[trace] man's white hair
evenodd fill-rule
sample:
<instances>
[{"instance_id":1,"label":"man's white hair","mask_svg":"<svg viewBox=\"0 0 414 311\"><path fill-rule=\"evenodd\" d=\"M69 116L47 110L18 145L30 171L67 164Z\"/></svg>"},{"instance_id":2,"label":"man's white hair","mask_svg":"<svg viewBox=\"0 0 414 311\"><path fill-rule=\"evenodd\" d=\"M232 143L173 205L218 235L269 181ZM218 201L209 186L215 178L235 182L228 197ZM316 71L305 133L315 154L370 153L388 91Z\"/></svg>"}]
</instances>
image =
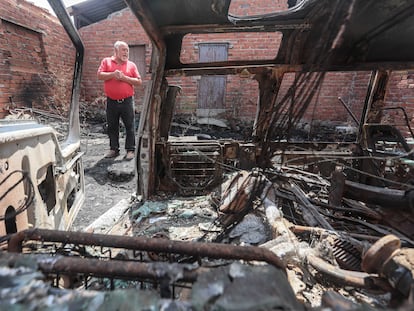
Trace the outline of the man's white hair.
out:
<instances>
[{"instance_id":1,"label":"man's white hair","mask_svg":"<svg viewBox=\"0 0 414 311\"><path fill-rule=\"evenodd\" d=\"M114 43L114 47L117 51L121 45L126 45L128 48L128 44L126 42L122 41L117 41Z\"/></svg>"}]
</instances>

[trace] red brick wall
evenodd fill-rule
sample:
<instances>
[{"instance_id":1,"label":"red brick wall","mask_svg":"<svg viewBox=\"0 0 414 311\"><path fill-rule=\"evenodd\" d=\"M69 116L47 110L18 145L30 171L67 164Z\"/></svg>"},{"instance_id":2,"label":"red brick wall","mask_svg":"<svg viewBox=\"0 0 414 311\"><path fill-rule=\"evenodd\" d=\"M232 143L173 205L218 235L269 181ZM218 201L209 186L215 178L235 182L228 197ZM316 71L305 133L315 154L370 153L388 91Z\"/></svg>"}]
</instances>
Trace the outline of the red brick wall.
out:
<instances>
[{"instance_id":1,"label":"red brick wall","mask_svg":"<svg viewBox=\"0 0 414 311\"><path fill-rule=\"evenodd\" d=\"M399 71L392 73L389 82L389 88L386 95L385 108L391 108L402 107L405 109L410 125L414 129L414 71ZM409 130L405 121L405 117L401 109L394 109L390 110L387 110L384 119L391 124L396 124L397 126L404 135L408 136Z\"/></svg>"},{"instance_id":2,"label":"red brick wall","mask_svg":"<svg viewBox=\"0 0 414 311\"><path fill-rule=\"evenodd\" d=\"M224 43L228 44L228 60L252 60L256 58L267 59L272 59L276 57L279 47L282 35L279 33L262 33L259 35L256 33L232 33L230 37L228 34L208 34L188 35L184 37L183 41L181 59L182 63L191 63L198 62L199 53L198 44L207 42ZM226 86L225 107L228 118L234 118L246 120L250 120L254 117L257 102L258 92L258 83L250 77L227 76ZM195 113L197 106L197 83L201 77L191 77L187 78L171 79L173 84L181 84L182 90L176 109L176 113Z\"/></svg>"},{"instance_id":3,"label":"red brick wall","mask_svg":"<svg viewBox=\"0 0 414 311\"><path fill-rule=\"evenodd\" d=\"M352 117L338 98L340 97L352 111L356 118L360 120L369 79L369 73L365 72L327 72L319 89L317 88L312 100L304 114L304 120L328 120L334 123L348 123L351 125L355 125ZM280 92L277 101L281 102L287 90L293 82L295 77L294 73L287 73L284 77ZM316 78L317 73L315 73L303 89L299 85L296 99L301 98L299 94L305 94L313 90L311 82Z\"/></svg>"},{"instance_id":4,"label":"red brick wall","mask_svg":"<svg viewBox=\"0 0 414 311\"><path fill-rule=\"evenodd\" d=\"M233 15L242 16L248 16L261 14L272 13L282 11L287 9L287 4L288 0L232 0L229 10L229 14Z\"/></svg>"},{"instance_id":5,"label":"red brick wall","mask_svg":"<svg viewBox=\"0 0 414 311\"><path fill-rule=\"evenodd\" d=\"M198 44L207 42L222 43L228 43L228 60L235 60L272 59L276 57L282 36L281 33L262 33L259 35L256 33L233 33L229 36L228 34L206 34L188 35L184 37L182 47L181 62L188 63L198 62ZM225 102L226 116L230 119L236 119L246 121L253 121L256 112L258 93L259 95L258 83L250 77L227 76ZM232 1L229 11L232 15L242 16L269 13L281 11L287 9L287 1L281 0L240 0L236 1ZM181 85L182 91L178 98L176 109L176 113L181 114L195 114L197 107L197 87L200 77L190 77L186 78L171 78L169 83Z\"/></svg>"},{"instance_id":6,"label":"red brick wall","mask_svg":"<svg viewBox=\"0 0 414 311\"><path fill-rule=\"evenodd\" d=\"M75 51L70 40L57 18L53 16L46 10L36 7L31 3L20 0L2 0L0 4L0 73L1 77L0 90L0 117L4 117L7 113L6 109L11 101L18 107L32 107L40 109L50 109L65 116L70 103L73 68L75 57Z\"/></svg>"}]
</instances>

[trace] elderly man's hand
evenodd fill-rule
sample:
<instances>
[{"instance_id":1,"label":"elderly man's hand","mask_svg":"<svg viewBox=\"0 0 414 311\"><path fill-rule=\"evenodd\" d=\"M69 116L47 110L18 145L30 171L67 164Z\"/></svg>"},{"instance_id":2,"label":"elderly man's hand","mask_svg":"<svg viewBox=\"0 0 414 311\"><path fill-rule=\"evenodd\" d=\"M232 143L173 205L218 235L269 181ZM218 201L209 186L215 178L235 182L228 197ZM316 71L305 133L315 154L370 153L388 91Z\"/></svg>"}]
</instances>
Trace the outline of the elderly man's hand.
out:
<instances>
[{"instance_id":1,"label":"elderly man's hand","mask_svg":"<svg viewBox=\"0 0 414 311\"><path fill-rule=\"evenodd\" d=\"M124 76L123 72L119 71L120 70L116 70L114 71L115 75L115 79L120 80L121 80L125 77Z\"/></svg>"}]
</instances>

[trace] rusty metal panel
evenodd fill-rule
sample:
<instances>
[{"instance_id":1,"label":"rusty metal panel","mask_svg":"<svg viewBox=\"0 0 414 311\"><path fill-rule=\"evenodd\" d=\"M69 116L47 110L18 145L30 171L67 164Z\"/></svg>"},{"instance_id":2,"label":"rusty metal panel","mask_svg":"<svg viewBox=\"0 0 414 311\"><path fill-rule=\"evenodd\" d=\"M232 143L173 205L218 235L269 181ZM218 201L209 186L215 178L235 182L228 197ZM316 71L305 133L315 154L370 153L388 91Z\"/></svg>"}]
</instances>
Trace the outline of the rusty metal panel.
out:
<instances>
[{"instance_id":1,"label":"rusty metal panel","mask_svg":"<svg viewBox=\"0 0 414 311\"><path fill-rule=\"evenodd\" d=\"M209 189L220 181L222 176L222 168L217 164L223 162L221 147L218 143L207 141L194 141L181 143L177 142L169 145L169 155L170 157L168 171L174 184L178 186L182 194L189 191Z\"/></svg>"},{"instance_id":2,"label":"rusty metal panel","mask_svg":"<svg viewBox=\"0 0 414 311\"><path fill-rule=\"evenodd\" d=\"M72 223L83 202L84 196L84 185L82 164L80 160L82 153L76 150L63 154L54 131L51 127L42 125L30 120L20 120L13 121L5 120L0 123L0 235L10 234L27 228L31 226L36 227L68 229ZM67 160L62 160L66 154Z\"/></svg>"}]
</instances>

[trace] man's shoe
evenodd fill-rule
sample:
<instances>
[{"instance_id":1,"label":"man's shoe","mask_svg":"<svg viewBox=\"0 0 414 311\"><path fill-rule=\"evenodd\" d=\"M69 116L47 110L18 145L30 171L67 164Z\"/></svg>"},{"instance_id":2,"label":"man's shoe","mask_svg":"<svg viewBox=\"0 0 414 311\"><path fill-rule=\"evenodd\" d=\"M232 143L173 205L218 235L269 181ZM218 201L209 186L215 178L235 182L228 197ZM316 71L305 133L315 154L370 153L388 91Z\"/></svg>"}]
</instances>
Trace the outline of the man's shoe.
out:
<instances>
[{"instance_id":1,"label":"man's shoe","mask_svg":"<svg viewBox=\"0 0 414 311\"><path fill-rule=\"evenodd\" d=\"M128 160L132 160L134 157L135 156L133 151L128 151L124 158L124 159Z\"/></svg>"},{"instance_id":2,"label":"man's shoe","mask_svg":"<svg viewBox=\"0 0 414 311\"><path fill-rule=\"evenodd\" d=\"M114 158L118 156L119 154L119 152L115 150L110 150L105 156L105 158Z\"/></svg>"}]
</instances>

